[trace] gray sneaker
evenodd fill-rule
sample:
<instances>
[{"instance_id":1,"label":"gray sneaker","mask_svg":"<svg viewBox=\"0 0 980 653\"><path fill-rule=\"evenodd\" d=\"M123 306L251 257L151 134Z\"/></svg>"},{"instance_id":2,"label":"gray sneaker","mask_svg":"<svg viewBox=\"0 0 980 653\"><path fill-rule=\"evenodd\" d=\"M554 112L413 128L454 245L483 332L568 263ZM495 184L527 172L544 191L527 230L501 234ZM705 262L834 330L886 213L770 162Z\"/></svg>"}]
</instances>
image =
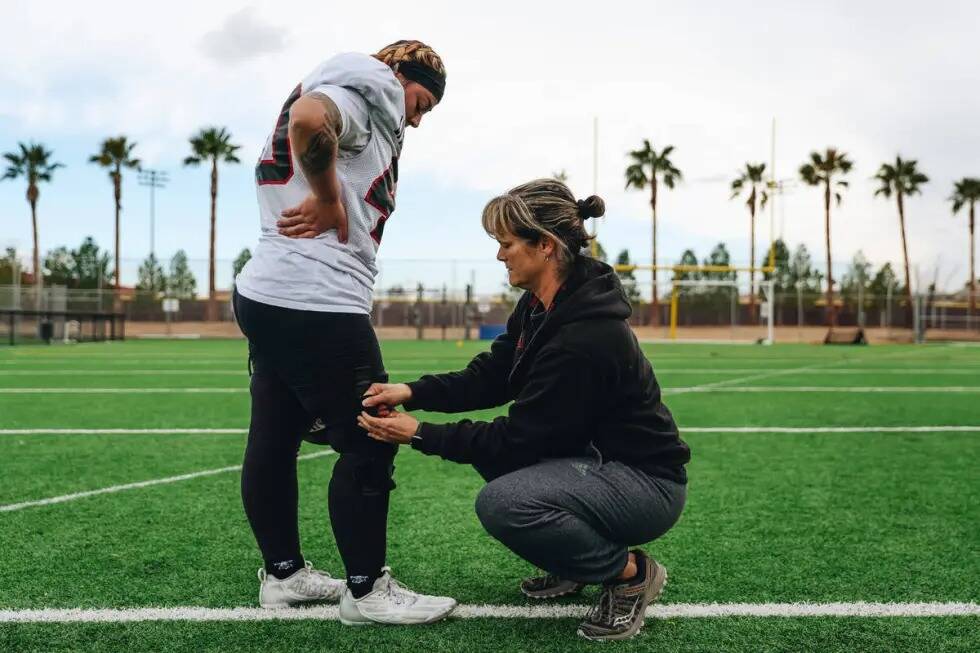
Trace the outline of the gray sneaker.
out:
<instances>
[{"instance_id":1,"label":"gray sneaker","mask_svg":"<svg viewBox=\"0 0 980 653\"><path fill-rule=\"evenodd\" d=\"M547 574L542 576L526 578L520 583L520 591L529 598L537 600L550 599L573 594L580 592L585 586L585 584L560 578L555 575Z\"/></svg>"},{"instance_id":2,"label":"gray sneaker","mask_svg":"<svg viewBox=\"0 0 980 653\"><path fill-rule=\"evenodd\" d=\"M642 556L645 563L645 573L641 582L632 582L604 586L597 602L580 625L577 632L580 637L595 641L620 640L629 639L636 635L643 626L647 605L658 598L662 593L667 581L667 573L664 567L641 551L637 550L633 552L638 558Z\"/></svg>"}]
</instances>

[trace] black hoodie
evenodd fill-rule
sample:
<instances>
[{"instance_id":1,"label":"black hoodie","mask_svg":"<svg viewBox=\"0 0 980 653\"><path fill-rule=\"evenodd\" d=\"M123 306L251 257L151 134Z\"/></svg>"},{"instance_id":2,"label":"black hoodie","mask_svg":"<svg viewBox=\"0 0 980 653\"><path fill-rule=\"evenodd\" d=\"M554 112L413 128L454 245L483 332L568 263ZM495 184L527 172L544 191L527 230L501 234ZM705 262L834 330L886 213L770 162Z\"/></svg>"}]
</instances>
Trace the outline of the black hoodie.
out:
<instances>
[{"instance_id":1,"label":"black hoodie","mask_svg":"<svg viewBox=\"0 0 980 653\"><path fill-rule=\"evenodd\" d=\"M490 351L477 355L463 371L425 376L409 385L414 396L405 408L452 413L495 407L513 400L507 415L488 422L463 421L447 424L424 423L412 447L460 463L525 466L546 458L588 455L590 443L597 448L605 460L615 460L679 482L686 482L685 464L690 460L690 451L678 435L677 426L661 398L660 386L627 321L632 311L616 274L607 264L579 256L549 311L530 320L536 301L529 292L523 295L507 322L507 331L493 342Z\"/></svg>"}]
</instances>

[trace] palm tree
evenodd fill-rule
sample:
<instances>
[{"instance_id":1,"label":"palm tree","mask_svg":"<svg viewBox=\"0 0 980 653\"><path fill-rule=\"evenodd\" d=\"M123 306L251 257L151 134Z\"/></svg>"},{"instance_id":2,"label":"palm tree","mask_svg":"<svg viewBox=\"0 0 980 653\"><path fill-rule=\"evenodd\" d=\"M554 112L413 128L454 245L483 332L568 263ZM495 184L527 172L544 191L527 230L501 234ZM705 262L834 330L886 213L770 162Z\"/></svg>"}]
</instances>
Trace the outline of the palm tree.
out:
<instances>
[{"instance_id":1,"label":"palm tree","mask_svg":"<svg viewBox=\"0 0 980 653\"><path fill-rule=\"evenodd\" d=\"M628 153L631 163L625 171L626 181L626 189L632 187L642 191L649 186L651 194L650 199L652 214L652 297L651 305L652 317L651 321L654 325L659 324L659 308L657 286L657 204L658 185L660 180L669 189L673 189L678 181L682 180L682 174L668 158L675 147L669 144L658 154L648 139L644 139L642 148Z\"/></svg>"},{"instance_id":2,"label":"palm tree","mask_svg":"<svg viewBox=\"0 0 980 653\"><path fill-rule=\"evenodd\" d=\"M929 181L927 176L916 169L917 160L903 160L897 155L894 165L884 163L874 178L879 181L881 185L875 192L875 196L881 195L888 199L894 194L896 198L899 216L902 243L907 301L907 312L909 316L909 325L912 321L913 301L910 280L910 269L906 235L904 208L904 197L921 193L921 185Z\"/></svg>"},{"instance_id":3,"label":"palm tree","mask_svg":"<svg viewBox=\"0 0 980 653\"><path fill-rule=\"evenodd\" d=\"M955 216L964 205L969 205L969 225L970 269L969 314L972 322L972 318L976 311L976 285L974 227L975 229L975 205L980 199L980 178L964 178L954 183L954 194L948 199L953 203L952 210Z\"/></svg>"},{"instance_id":4,"label":"palm tree","mask_svg":"<svg viewBox=\"0 0 980 653\"><path fill-rule=\"evenodd\" d=\"M731 184L732 193L730 199L735 199L748 187L749 193L746 203L750 213L750 287L749 306L750 314L755 320L756 308L756 301L754 280L755 264L755 217L757 205L760 209L765 207L768 201L768 195L764 187L765 181L763 177L766 166L765 163L752 164L746 163L745 168Z\"/></svg>"},{"instance_id":5,"label":"palm tree","mask_svg":"<svg viewBox=\"0 0 980 653\"><path fill-rule=\"evenodd\" d=\"M815 151L810 153L810 162L800 166L799 173L804 183L813 186L824 185L825 228L827 272L826 305L828 327L836 326L836 312L833 302L833 282L831 252L830 227L831 196L835 197L838 207L842 200L840 189L848 188L848 182L835 178L847 174L851 169L854 163L847 158L847 154L832 148L827 148L823 156Z\"/></svg>"},{"instance_id":6,"label":"palm tree","mask_svg":"<svg viewBox=\"0 0 980 653\"><path fill-rule=\"evenodd\" d=\"M117 291L120 287L120 225L122 167L139 170L140 164L139 159L132 158L132 152L137 143L129 143L126 136L120 136L116 138L108 138L103 141L100 152L90 157L89 161L109 169L109 176L113 184L115 207L115 255L114 286Z\"/></svg>"},{"instance_id":7,"label":"palm tree","mask_svg":"<svg viewBox=\"0 0 980 653\"><path fill-rule=\"evenodd\" d=\"M37 205L40 192L38 186L38 182L51 182L53 171L65 165L49 161L54 152L45 149L43 145L31 142L28 146L19 142L20 153L4 153L4 157L9 164L2 179L14 179L20 177L26 178L28 186L26 197L31 207L33 239L33 275L37 291L35 301L39 310L41 302L41 292L43 288L43 276L40 266L40 258L37 213Z\"/></svg>"},{"instance_id":8,"label":"palm tree","mask_svg":"<svg viewBox=\"0 0 980 653\"><path fill-rule=\"evenodd\" d=\"M184 159L184 166L195 166L207 160L211 161L210 208L209 282L208 320L217 320L217 304L215 282L216 203L218 188L218 166L219 160L226 163L239 163L236 153L240 146L231 144L231 134L224 128L211 127L203 129L189 139L194 154Z\"/></svg>"}]
</instances>

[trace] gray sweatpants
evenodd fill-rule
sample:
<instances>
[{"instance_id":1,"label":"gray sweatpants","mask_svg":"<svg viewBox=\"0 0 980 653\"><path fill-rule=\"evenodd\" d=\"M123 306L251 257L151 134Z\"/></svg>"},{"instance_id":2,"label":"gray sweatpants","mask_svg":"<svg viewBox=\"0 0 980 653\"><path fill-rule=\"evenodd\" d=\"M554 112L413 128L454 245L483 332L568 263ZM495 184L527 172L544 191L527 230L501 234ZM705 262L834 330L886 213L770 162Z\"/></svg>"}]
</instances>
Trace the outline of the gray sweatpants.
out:
<instances>
[{"instance_id":1,"label":"gray sweatpants","mask_svg":"<svg viewBox=\"0 0 980 653\"><path fill-rule=\"evenodd\" d=\"M482 524L491 535L520 557L547 572L569 580L586 583L598 583L616 578L626 565L629 547L649 542L663 535L677 522L686 500L686 485L654 477L617 461L603 462L597 457L552 459L498 476L484 469L477 469L489 481L476 498L476 512Z\"/></svg>"}]
</instances>

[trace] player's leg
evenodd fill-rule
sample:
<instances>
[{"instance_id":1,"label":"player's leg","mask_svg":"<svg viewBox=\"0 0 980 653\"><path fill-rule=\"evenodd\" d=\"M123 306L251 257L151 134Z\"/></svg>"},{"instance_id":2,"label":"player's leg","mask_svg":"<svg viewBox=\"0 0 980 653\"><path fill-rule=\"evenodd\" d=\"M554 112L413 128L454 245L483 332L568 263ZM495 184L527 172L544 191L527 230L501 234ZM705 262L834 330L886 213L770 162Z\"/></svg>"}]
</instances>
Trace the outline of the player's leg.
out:
<instances>
[{"instance_id":1,"label":"player's leg","mask_svg":"<svg viewBox=\"0 0 980 653\"><path fill-rule=\"evenodd\" d=\"M311 420L283 382L262 363L256 363L250 385L252 399L251 418L243 465L241 483L242 499L246 514L264 558L268 574L283 578L304 566L300 545L297 516L298 498L297 475L297 459L303 427Z\"/></svg>"},{"instance_id":2,"label":"player's leg","mask_svg":"<svg viewBox=\"0 0 980 653\"><path fill-rule=\"evenodd\" d=\"M263 556L264 566L259 571L260 585L259 600L262 607L280 607L321 600L339 600L343 587L342 582L314 569L305 561L301 552L297 518L298 496L296 464L302 435L312 420L276 372L274 362L261 344L265 339L269 321L264 308L254 302L248 305L236 298L236 314L244 331L256 339L258 344L250 342L251 394L251 419L241 478L242 500L249 523Z\"/></svg>"},{"instance_id":3,"label":"player's leg","mask_svg":"<svg viewBox=\"0 0 980 653\"><path fill-rule=\"evenodd\" d=\"M339 453L329 485L329 505L332 529L346 569L348 590L341 603L341 618L347 624L390 623L408 624L433 622L447 616L456 605L454 599L417 594L394 581L385 565L389 500L395 485L393 477L396 446L371 439L355 423L363 393L373 381L386 381L379 345L367 315L324 315L319 332L331 334L316 355L312 379L308 372L296 371L294 391L308 412L319 416L324 428L317 434Z\"/></svg>"}]
</instances>

